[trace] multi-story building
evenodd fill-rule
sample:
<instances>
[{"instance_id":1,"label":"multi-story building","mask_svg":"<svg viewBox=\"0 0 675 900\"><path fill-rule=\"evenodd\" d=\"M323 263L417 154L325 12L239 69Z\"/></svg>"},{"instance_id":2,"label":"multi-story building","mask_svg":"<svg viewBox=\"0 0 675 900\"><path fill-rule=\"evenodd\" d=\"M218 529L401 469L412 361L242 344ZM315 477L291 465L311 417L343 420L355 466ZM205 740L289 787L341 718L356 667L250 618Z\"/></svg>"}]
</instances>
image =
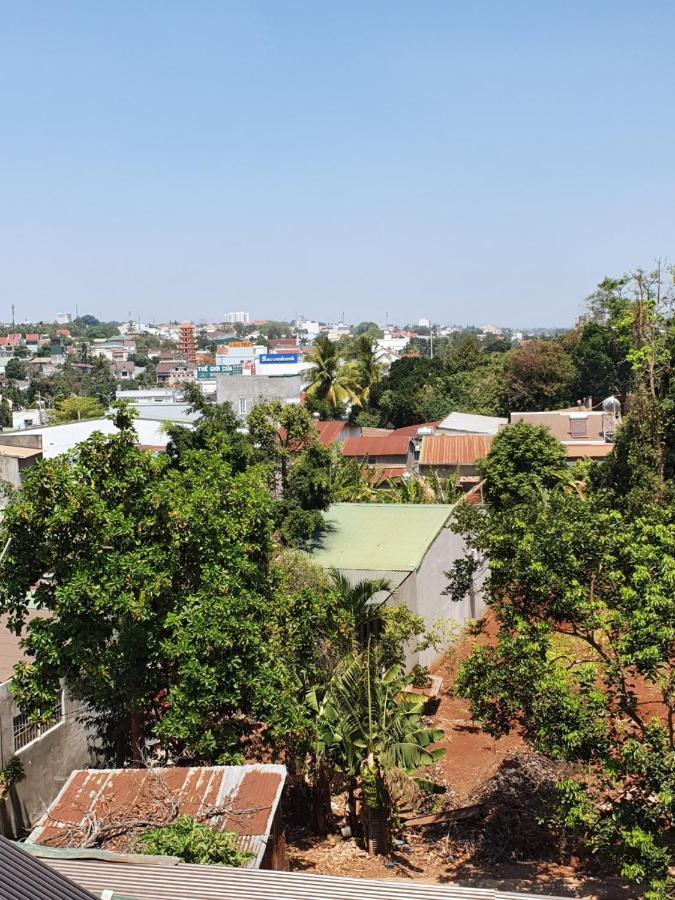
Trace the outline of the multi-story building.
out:
<instances>
[{"instance_id":1,"label":"multi-story building","mask_svg":"<svg viewBox=\"0 0 675 900\"><path fill-rule=\"evenodd\" d=\"M225 313L224 322L231 324L239 323L246 324L250 324L250 317L248 312L244 311L233 311Z\"/></svg>"}]
</instances>

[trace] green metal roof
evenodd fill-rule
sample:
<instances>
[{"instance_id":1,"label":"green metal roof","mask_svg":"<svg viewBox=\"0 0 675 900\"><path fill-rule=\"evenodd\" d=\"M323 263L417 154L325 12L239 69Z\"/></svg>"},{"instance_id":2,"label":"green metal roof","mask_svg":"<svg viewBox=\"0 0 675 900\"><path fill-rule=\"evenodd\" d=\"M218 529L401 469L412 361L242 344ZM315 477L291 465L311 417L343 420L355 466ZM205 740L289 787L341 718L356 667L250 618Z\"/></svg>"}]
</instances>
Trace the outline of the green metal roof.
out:
<instances>
[{"instance_id":1,"label":"green metal roof","mask_svg":"<svg viewBox=\"0 0 675 900\"><path fill-rule=\"evenodd\" d=\"M391 571L413 571L418 568L427 551L452 514L454 506L442 504L365 504L339 503L332 505L325 515L326 528L316 540L312 554L314 561L326 568Z\"/></svg>"}]
</instances>

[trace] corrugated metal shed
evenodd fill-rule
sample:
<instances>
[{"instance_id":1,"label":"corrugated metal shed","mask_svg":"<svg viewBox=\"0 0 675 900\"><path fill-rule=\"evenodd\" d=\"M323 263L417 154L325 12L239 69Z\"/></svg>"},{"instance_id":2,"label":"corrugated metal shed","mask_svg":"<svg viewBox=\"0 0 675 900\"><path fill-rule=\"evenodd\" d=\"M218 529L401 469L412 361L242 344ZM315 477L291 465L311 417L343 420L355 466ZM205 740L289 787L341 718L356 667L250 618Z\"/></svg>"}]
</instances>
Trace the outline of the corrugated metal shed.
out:
<instances>
[{"instance_id":1,"label":"corrugated metal shed","mask_svg":"<svg viewBox=\"0 0 675 900\"><path fill-rule=\"evenodd\" d=\"M515 900L526 897L532 900L556 900L555 897L483 889L412 883L408 881L381 881L317 875L311 873L258 871L211 866L188 865L184 864L161 866L117 863L93 860L53 859L44 860L53 869L98 895L105 890L112 890L114 900L122 897L137 900L356 900L484 900Z\"/></svg>"},{"instance_id":2,"label":"corrugated metal shed","mask_svg":"<svg viewBox=\"0 0 675 900\"><path fill-rule=\"evenodd\" d=\"M441 435L423 436L419 461L420 465L449 467L475 465L476 461L486 457L490 449L493 437L489 435Z\"/></svg>"},{"instance_id":3,"label":"corrugated metal shed","mask_svg":"<svg viewBox=\"0 0 675 900\"><path fill-rule=\"evenodd\" d=\"M388 436L374 437L357 437L347 438L342 445L342 452L344 456L353 457L382 456L406 456L408 452L411 438L407 435L393 434Z\"/></svg>"},{"instance_id":4,"label":"corrugated metal shed","mask_svg":"<svg viewBox=\"0 0 675 900\"><path fill-rule=\"evenodd\" d=\"M339 503L332 505L325 515L326 527L313 551L313 559L324 568L409 572L417 569L436 537L452 515L455 506L442 504L373 504Z\"/></svg>"},{"instance_id":5,"label":"corrugated metal shed","mask_svg":"<svg viewBox=\"0 0 675 900\"><path fill-rule=\"evenodd\" d=\"M32 857L21 850L19 846L8 840L4 836L0 836L0 900L93 900L97 895L90 893L79 884L70 881L55 868L47 865L41 860Z\"/></svg>"},{"instance_id":6,"label":"corrugated metal shed","mask_svg":"<svg viewBox=\"0 0 675 900\"><path fill-rule=\"evenodd\" d=\"M228 766L152 769L77 770L73 772L55 800L28 837L28 842L57 847L81 848L86 824L92 816L110 821L127 816L130 810L141 810L156 802L159 794L163 792L179 801L181 815L196 816L222 809L222 814L211 816L210 823L225 831L238 833L240 846L256 855L249 865L252 869L261 865L286 777L285 766L258 764L246 766ZM110 848L124 852L129 849L126 839Z\"/></svg>"}]
</instances>

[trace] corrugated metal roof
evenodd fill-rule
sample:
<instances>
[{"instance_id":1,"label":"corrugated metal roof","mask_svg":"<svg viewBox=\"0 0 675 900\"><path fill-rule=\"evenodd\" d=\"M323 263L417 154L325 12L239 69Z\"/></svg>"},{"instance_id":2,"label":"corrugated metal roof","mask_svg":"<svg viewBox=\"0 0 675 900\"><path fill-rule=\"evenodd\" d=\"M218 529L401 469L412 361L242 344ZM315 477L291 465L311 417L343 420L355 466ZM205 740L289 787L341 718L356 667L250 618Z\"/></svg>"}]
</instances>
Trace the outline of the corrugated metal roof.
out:
<instances>
[{"instance_id":1,"label":"corrugated metal roof","mask_svg":"<svg viewBox=\"0 0 675 900\"><path fill-rule=\"evenodd\" d=\"M0 836L0 899L5 900L92 900L96 895L90 893L79 884L69 880L54 867L50 867L41 860L32 857L22 851L19 846L8 840L4 836Z\"/></svg>"},{"instance_id":2,"label":"corrugated metal roof","mask_svg":"<svg viewBox=\"0 0 675 900\"><path fill-rule=\"evenodd\" d=\"M252 870L183 864L157 866L99 861L51 858L45 861L48 866L98 895L105 890L112 890L114 900L119 897L141 900L249 900L354 900L357 896L361 900L512 900L528 897L532 900L563 900L555 897L483 889L413 883L409 880L385 880L358 879L320 875L310 873Z\"/></svg>"},{"instance_id":3,"label":"corrugated metal roof","mask_svg":"<svg viewBox=\"0 0 675 900\"><path fill-rule=\"evenodd\" d=\"M439 424L439 430L463 432L471 434L489 434L496 435L501 427L509 423L506 418L463 413L457 412L452 412Z\"/></svg>"},{"instance_id":4,"label":"corrugated metal roof","mask_svg":"<svg viewBox=\"0 0 675 900\"><path fill-rule=\"evenodd\" d=\"M332 505L325 515L326 529L320 536L313 551L313 559L325 568L395 571L413 571L418 568L431 545L452 514L454 506L441 504L373 504L339 503Z\"/></svg>"},{"instance_id":5,"label":"corrugated metal roof","mask_svg":"<svg viewBox=\"0 0 675 900\"><path fill-rule=\"evenodd\" d=\"M437 420L432 422L426 422L394 429L391 434L398 434L407 435L412 437L416 437L420 429L436 429L440 424L441 420Z\"/></svg>"},{"instance_id":6,"label":"corrugated metal roof","mask_svg":"<svg viewBox=\"0 0 675 900\"><path fill-rule=\"evenodd\" d=\"M423 436L420 454L420 465L441 466L474 465L478 459L485 458L489 452L493 437L489 435L441 435Z\"/></svg>"},{"instance_id":7,"label":"corrugated metal roof","mask_svg":"<svg viewBox=\"0 0 675 900\"><path fill-rule=\"evenodd\" d=\"M357 437L347 438L342 445L342 452L344 456L354 457L407 455L410 444L410 437L406 435L392 434L388 436L364 437Z\"/></svg>"},{"instance_id":8,"label":"corrugated metal roof","mask_svg":"<svg viewBox=\"0 0 675 900\"><path fill-rule=\"evenodd\" d=\"M329 421L319 421L315 423L319 433L319 441L321 444L328 445L338 440L346 425L346 421L340 420L331 420Z\"/></svg>"},{"instance_id":9,"label":"corrugated metal roof","mask_svg":"<svg viewBox=\"0 0 675 900\"><path fill-rule=\"evenodd\" d=\"M222 814L211 817L210 822L225 831L231 831L240 835L241 847L256 854L249 866L256 867L261 863L286 777L285 766L258 764L257 765L150 769L77 770L73 772L55 800L28 837L28 842L60 847L82 846L74 830L85 827L87 818L93 816L114 820L115 816L157 801L158 778L163 790L167 790L179 802L181 815L196 816L222 808ZM129 849L124 840L110 849L125 851Z\"/></svg>"}]
</instances>

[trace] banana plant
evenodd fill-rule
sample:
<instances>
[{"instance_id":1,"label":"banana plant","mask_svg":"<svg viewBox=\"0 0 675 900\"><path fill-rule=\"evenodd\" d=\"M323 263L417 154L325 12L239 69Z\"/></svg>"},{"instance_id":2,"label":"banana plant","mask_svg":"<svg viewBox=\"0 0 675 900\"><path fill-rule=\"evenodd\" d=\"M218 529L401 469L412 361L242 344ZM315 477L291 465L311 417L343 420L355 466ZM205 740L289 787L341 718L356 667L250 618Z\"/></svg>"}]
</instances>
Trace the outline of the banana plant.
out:
<instances>
[{"instance_id":1,"label":"banana plant","mask_svg":"<svg viewBox=\"0 0 675 900\"><path fill-rule=\"evenodd\" d=\"M428 727L422 718L423 699L404 691L409 682L398 665L383 671L380 664L379 653L369 645L363 651L350 654L339 665L323 693L315 689L309 692L308 700L316 718L316 752L318 757L330 758L333 765L360 785L367 813L366 824L367 845L370 853L385 853L389 836L389 804L384 775L386 771L396 768L411 775L420 767L434 763L444 755L444 749L431 749L431 745L442 739L444 731Z\"/></svg>"}]
</instances>

